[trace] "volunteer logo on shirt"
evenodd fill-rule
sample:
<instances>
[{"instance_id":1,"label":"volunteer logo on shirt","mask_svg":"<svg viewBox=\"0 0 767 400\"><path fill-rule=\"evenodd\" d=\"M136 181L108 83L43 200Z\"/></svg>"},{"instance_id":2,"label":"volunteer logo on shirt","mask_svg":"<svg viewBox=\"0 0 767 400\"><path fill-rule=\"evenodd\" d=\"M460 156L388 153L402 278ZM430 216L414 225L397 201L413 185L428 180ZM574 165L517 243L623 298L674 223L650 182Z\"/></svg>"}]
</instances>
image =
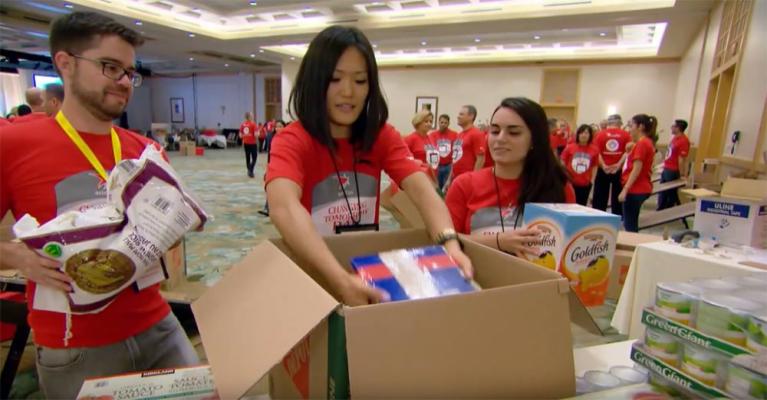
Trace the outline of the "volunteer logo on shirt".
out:
<instances>
[{"instance_id":1,"label":"volunteer logo on shirt","mask_svg":"<svg viewBox=\"0 0 767 400\"><path fill-rule=\"evenodd\" d=\"M105 183L96 172L87 171L70 176L62 180L55 185L55 189L57 205L57 216L68 211L84 211L90 209L105 207L106 203L107 188Z\"/></svg>"},{"instance_id":2,"label":"volunteer logo on shirt","mask_svg":"<svg viewBox=\"0 0 767 400\"><path fill-rule=\"evenodd\" d=\"M378 188L379 182L375 177L359 172L357 174L359 182L355 184L353 172L344 171L340 173L340 178L333 172L315 186L312 192L312 219L319 232L323 235L329 235L334 234L336 225L352 225L352 215L355 219L360 216L360 224L369 224L375 222ZM359 187L359 204L358 199L357 187ZM346 194L344 198L344 190Z\"/></svg>"},{"instance_id":3,"label":"volunteer logo on shirt","mask_svg":"<svg viewBox=\"0 0 767 400\"><path fill-rule=\"evenodd\" d=\"M244 126L243 131L245 135L249 135L250 131L249 127L245 127Z\"/></svg>"},{"instance_id":4,"label":"volunteer logo on shirt","mask_svg":"<svg viewBox=\"0 0 767 400\"><path fill-rule=\"evenodd\" d=\"M620 146L619 140L615 139L610 139L606 142L605 146L608 151L614 152L618 150Z\"/></svg>"},{"instance_id":5,"label":"volunteer logo on shirt","mask_svg":"<svg viewBox=\"0 0 767 400\"><path fill-rule=\"evenodd\" d=\"M446 157L450 156L451 152L451 144L449 140L445 139L438 139L437 142L437 149L440 157Z\"/></svg>"},{"instance_id":6,"label":"volunteer logo on shirt","mask_svg":"<svg viewBox=\"0 0 767 400\"><path fill-rule=\"evenodd\" d=\"M454 163L458 161L462 158L463 154L463 152L462 139L458 139L454 142L453 147L453 161Z\"/></svg>"},{"instance_id":7,"label":"volunteer logo on shirt","mask_svg":"<svg viewBox=\"0 0 767 400\"><path fill-rule=\"evenodd\" d=\"M432 169L436 169L439 165L440 156L438 150L434 146L429 144L425 146L426 160L429 165Z\"/></svg>"},{"instance_id":8,"label":"volunteer logo on shirt","mask_svg":"<svg viewBox=\"0 0 767 400\"><path fill-rule=\"evenodd\" d=\"M668 150L666 154L665 160L668 160L672 158L672 155L674 147L673 144L670 144Z\"/></svg>"},{"instance_id":9,"label":"volunteer logo on shirt","mask_svg":"<svg viewBox=\"0 0 767 400\"><path fill-rule=\"evenodd\" d=\"M572 170L579 174L586 172L590 168L591 160L591 156L587 153L577 152L579 153L575 153L571 162L571 166Z\"/></svg>"},{"instance_id":10,"label":"volunteer logo on shirt","mask_svg":"<svg viewBox=\"0 0 767 400\"><path fill-rule=\"evenodd\" d=\"M502 231L498 207L495 206L478 209L471 217L471 234L493 235ZM511 207L500 210L503 217L503 228L508 231L514 230L515 221L517 218L516 207Z\"/></svg>"}]
</instances>

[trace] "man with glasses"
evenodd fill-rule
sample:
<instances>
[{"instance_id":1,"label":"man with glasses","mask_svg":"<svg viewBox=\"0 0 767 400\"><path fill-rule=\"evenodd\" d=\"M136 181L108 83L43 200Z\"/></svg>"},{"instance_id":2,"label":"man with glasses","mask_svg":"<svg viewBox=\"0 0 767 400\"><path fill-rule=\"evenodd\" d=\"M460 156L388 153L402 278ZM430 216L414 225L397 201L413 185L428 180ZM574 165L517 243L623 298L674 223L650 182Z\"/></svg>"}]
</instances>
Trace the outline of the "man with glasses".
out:
<instances>
[{"instance_id":1,"label":"man with glasses","mask_svg":"<svg viewBox=\"0 0 767 400\"><path fill-rule=\"evenodd\" d=\"M135 86L141 85L141 77L135 70L135 48L144 42L137 33L107 17L94 13L76 12L53 21L50 33L50 52L56 69L63 81L66 94L60 111L52 118L0 128L0 216L10 210L17 219L27 213L43 223L66 211L101 207L106 201L105 175L121 159L138 158L146 146L157 144L141 136L112 125L112 120L120 116L126 107ZM47 398L75 398L84 379L148 369L186 366L198 363L197 355L156 285L141 290L133 286L126 288L104 310L90 314L67 314L35 309L36 285L45 285L64 292L70 291L74 281L61 271L59 262L40 256L21 243L0 242L0 269L19 269L28 278L27 299L30 305L28 318L37 348L37 368L41 386Z\"/></svg>"}]
</instances>

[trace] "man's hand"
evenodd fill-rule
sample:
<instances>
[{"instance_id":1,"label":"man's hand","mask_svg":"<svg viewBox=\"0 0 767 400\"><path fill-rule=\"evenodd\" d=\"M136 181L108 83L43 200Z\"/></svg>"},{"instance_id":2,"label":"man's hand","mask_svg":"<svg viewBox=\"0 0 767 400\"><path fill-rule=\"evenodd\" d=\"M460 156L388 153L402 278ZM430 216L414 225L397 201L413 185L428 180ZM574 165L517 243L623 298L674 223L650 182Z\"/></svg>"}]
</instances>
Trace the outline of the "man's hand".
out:
<instances>
[{"instance_id":1,"label":"man's hand","mask_svg":"<svg viewBox=\"0 0 767 400\"><path fill-rule=\"evenodd\" d=\"M627 193L625 190L622 190L619 195L618 198L618 199L620 203L624 203L626 201Z\"/></svg>"},{"instance_id":2,"label":"man's hand","mask_svg":"<svg viewBox=\"0 0 767 400\"><path fill-rule=\"evenodd\" d=\"M68 293L72 291L70 284L74 281L67 275L58 269L61 264L57 261L41 256L22 243L0 243L0 253L2 269L17 269L29 280Z\"/></svg>"}]
</instances>

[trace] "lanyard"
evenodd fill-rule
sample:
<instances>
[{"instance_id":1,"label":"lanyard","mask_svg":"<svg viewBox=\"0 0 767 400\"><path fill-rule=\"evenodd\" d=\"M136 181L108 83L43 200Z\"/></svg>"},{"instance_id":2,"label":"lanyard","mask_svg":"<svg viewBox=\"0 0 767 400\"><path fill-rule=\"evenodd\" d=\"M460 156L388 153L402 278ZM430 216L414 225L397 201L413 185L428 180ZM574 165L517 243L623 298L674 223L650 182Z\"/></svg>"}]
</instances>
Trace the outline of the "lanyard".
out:
<instances>
[{"instance_id":1,"label":"lanyard","mask_svg":"<svg viewBox=\"0 0 767 400\"><path fill-rule=\"evenodd\" d=\"M353 166L358 208L357 217L355 220L347 194L343 186L341 175L336 161L334 152L328 148L330 156L334 166L340 189L341 188L353 226L359 226L361 221L361 204L357 171L356 149L353 148Z\"/></svg>"},{"instance_id":2,"label":"lanyard","mask_svg":"<svg viewBox=\"0 0 767 400\"><path fill-rule=\"evenodd\" d=\"M55 118L58 124L90 163L95 170L104 181L108 180L106 171L101 163L88 145L70 123L61 111L59 111ZM115 162L115 166L121 159L121 145L117 134L113 126L110 133Z\"/></svg>"},{"instance_id":3,"label":"lanyard","mask_svg":"<svg viewBox=\"0 0 767 400\"><path fill-rule=\"evenodd\" d=\"M503 215L500 194L500 190L497 178L495 174L495 169L493 166L492 170L493 176L493 181L494 181L497 200L497 205L500 221L502 232L505 232L504 218ZM514 216L514 225L513 227L515 230L518 226L520 214L519 211L519 207L517 206L514 211L513 218Z\"/></svg>"}]
</instances>

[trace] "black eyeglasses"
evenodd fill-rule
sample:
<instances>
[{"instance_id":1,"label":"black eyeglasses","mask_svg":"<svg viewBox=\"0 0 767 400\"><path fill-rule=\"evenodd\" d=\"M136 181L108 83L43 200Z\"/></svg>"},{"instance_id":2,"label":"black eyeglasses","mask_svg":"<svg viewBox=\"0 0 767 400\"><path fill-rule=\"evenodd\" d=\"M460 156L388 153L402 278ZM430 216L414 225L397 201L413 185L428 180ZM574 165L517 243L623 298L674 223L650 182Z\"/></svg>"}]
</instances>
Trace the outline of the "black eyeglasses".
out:
<instances>
[{"instance_id":1,"label":"black eyeglasses","mask_svg":"<svg viewBox=\"0 0 767 400\"><path fill-rule=\"evenodd\" d=\"M89 61L102 65L102 74L106 77L115 81L120 81L125 75L129 78L133 87L140 87L143 81L143 76L136 71L127 69L116 63L108 61L87 58L79 55L70 54L72 57Z\"/></svg>"}]
</instances>

